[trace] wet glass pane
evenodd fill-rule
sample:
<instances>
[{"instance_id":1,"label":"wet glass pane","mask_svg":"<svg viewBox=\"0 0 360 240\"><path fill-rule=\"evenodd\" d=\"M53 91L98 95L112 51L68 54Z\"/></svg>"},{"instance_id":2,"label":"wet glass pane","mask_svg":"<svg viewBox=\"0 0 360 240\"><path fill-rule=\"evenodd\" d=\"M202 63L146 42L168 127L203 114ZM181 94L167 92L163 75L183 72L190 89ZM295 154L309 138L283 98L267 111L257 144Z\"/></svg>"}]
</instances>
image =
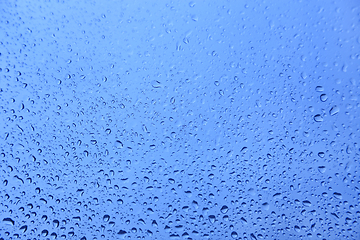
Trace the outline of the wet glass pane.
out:
<instances>
[{"instance_id":1,"label":"wet glass pane","mask_svg":"<svg viewBox=\"0 0 360 240\"><path fill-rule=\"evenodd\" d=\"M355 0L331 1L280 0L224 1L103 1L5 0L0 3L0 239L224 239L252 240L269 239L360 239L360 190L359 167L360 145L360 2Z\"/></svg>"}]
</instances>

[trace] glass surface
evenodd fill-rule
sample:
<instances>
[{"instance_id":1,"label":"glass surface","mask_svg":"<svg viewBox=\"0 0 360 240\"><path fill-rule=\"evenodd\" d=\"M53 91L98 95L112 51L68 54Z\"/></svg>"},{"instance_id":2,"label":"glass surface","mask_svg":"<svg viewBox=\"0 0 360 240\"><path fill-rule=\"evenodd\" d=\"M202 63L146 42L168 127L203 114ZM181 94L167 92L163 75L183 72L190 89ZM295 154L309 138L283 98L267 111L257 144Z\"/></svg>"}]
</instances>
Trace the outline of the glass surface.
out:
<instances>
[{"instance_id":1,"label":"glass surface","mask_svg":"<svg viewBox=\"0 0 360 240\"><path fill-rule=\"evenodd\" d=\"M2 0L0 7L0 239L229 239L250 240L273 239L360 239L360 182L359 167L360 143L360 2L355 0L331 1L318 0L184 1L104 1Z\"/></svg>"}]
</instances>

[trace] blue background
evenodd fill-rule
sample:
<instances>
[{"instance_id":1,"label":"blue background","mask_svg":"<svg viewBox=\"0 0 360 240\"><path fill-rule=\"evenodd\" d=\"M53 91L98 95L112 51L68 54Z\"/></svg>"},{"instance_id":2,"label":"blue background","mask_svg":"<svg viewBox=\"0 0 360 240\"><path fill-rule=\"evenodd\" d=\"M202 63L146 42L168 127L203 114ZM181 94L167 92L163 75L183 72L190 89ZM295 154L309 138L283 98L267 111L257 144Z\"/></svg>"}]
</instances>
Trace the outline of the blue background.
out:
<instances>
[{"instance_id":1,"label":"blue background","mask_svg":"<svg viewBox=\"0 0 360 240\"><path fill-rule=\"evenodd\" d=\"M257 239L360 239L359 129L360 125L360 1L330 1L280 0L232 1L15 1L5 0L0 2L0 221L0 239Z\"/></svg>"}]
</instances>

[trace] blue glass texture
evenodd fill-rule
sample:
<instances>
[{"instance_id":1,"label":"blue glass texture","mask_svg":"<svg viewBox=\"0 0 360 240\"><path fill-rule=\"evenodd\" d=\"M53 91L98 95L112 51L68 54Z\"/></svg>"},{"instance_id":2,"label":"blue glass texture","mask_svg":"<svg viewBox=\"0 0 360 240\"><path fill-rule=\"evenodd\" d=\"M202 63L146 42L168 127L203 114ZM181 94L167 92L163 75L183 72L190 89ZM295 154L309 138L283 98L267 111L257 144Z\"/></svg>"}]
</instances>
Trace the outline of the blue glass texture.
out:
<instances>
[{"instance_id":1,"label":"blue glass texture","mask_svg":"<svg viewBox=\"0 0 360 240\"><path fill-rule=\"evenodd\" d=\"M155 239L274 240L311 239L330 240L343 239L360 240L360 234L360 2L356 0L329 1L319 0L251 0L209 1L157 0L109 1L1 0L0 8L0 240L19 239L74 239L78 240L117 239Z\"/></svg>"}]
</instances>

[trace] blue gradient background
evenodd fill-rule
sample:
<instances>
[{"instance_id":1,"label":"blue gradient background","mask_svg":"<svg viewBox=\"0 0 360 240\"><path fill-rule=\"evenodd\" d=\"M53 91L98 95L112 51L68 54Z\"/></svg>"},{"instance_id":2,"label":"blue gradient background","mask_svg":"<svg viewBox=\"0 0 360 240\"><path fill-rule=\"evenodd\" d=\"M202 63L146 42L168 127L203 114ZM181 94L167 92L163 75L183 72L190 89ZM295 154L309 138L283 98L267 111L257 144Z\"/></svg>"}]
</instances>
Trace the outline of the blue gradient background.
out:
<instances>
[{"instance_id":1,"label":"blue gradient background","mask_svg":"<svg viewBox=\"0 0 360 240\"><path fill-rule=\"evenodd\" d=\"M356 1L266 1L14 1L0 1L0 239L239 239L244 240L277 239L360 239L359 146L360 108L360 3Z\"/></svg>"}]
</instances>

